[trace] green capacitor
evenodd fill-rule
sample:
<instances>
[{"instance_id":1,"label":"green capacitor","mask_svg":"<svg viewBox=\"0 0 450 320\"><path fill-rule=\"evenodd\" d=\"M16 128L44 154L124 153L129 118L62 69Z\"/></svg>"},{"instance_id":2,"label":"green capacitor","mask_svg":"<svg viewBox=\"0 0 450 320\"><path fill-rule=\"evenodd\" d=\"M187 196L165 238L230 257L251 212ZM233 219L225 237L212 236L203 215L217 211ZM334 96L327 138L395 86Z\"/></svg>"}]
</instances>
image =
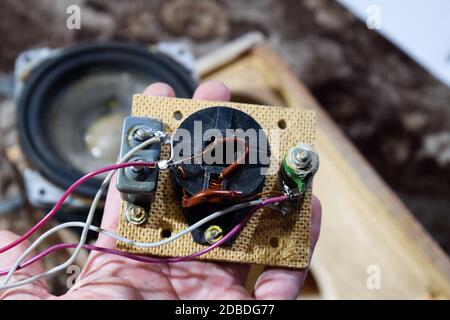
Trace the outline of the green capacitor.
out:
<instances>
[{"instance_id":1,"label":"green capacitor","mask_svg":"<svg viewBox=\"0 0 450 320\"><path fill-rule=\"evenodd\" d=\"M312 146L305 144L300 144L295 147L291 148L284 157L282 163L279 173L279 181L282 189L289 194L303 195L307 190L311 184L313 177L317 171L319 164L319 160L317 152L313 148Z\"/></svg>"}]
</instances>

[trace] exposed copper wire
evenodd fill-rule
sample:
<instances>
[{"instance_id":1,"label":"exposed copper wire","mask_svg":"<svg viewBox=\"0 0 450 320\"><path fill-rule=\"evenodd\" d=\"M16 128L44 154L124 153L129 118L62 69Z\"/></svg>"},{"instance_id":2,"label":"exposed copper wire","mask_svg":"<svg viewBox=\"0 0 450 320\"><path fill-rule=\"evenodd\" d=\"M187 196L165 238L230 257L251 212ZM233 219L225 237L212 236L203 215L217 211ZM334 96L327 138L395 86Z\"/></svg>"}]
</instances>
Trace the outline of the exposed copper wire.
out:
<instances>
[{"instance_id":1,"label":"exposed copper wire","mask_svg":"<svg viewBox=\"0 0 450 320\"><path fill-rule=\"evenodd\" d=\"M225 179L232 175L238 168L244 164L247 157L249 153L249 146L247 142L245 140L239 139L236 137L229 137L223 139L222 138L223 142L229 142L229 140L237 141L243 143L244 147L244 151L238 159L228 166L221 172L220 177L221 179Z\"/></svg>"},{"instance_id":2,"label":"exposed copper wire","mask_svg":"<svg viewBox=\"0 0 450 320\"><path fill-rule=\"evenodd\" d=\"M273 191L269 191L261 192L253 196L246 198L246 200L251 200L262 197L262 196L271 195L276 196L280 196L284 194L283 192L272 190Z\"/></svg>"},{"instance_id":3,"label":"exposed copper wire","mask_svg":"<svg viewBox=\"0 0 450 320\"><path fill-rule=\"evenodd\" d=\"M238 159L223 169L219 176L218 180L210 178L208 189L199 192L187 198L185 192L182 202L182 207L191 207L207 201L212 202L219 202L223 200L242 201L243 199L240 193L232 190L228 191L221 190L222 188L222 181L234 174L239 167L244 164L249 152L249 146L246 141L235 137L227 137L216 140L205 148L201 153L185 159L182 161L193 159L204 154L221 143L226 143L232 141L242 142L244 151ZM185 172L181 165L177 168L181 168L180 172L184 178L185 176Z\"/></svg>"},{"instance_id":4,"label":"exposed copper wire","mask_svg":"<svg viewBox=\"0 0 450 320\"><path fill-rule=\"evenodd\" d=\"M209 188L207 189L214 190L221 190L222 188L222 181L217 179L215 179L212 177L210 177L209 184Z\"/></svg>"},{"instance_id":5,"label":"exposed copper wire","mask_svg":"<svg viewBox=\"0 0 450 320\"><path fill-rule=\"evenodd\" d=\"M180 174L183 180L184 179L186 178L186 174L184 168L183 169L182 165L181 165L177 167L177 172L178 170Z\"/></svg>"},{"instance_id":6,"label":"exposed copper wire","mask_svg":"<svg viewBox=\"0 0 450 320\"><path fill-rule=\"evenodd\" d=\"M237 141L243 143L244 147L244 151L240 157L240 158L235 161L225 168L221 173L221 177L225 179L230 175L241 165L245 163L245 160L249 153L249 147L248 143L244 140L236 137L225 137L227 138L222 138L215 140L210 144L200 153L184 159L176 162L181 163L189 160L194 159L205 154L212 149L213 149L219 144L228 142L233 141Z\"/></svg>"},{"instance_id":7,"label":"exposed copper wire","mask_svg":"<svg viewBox=\"0 0 450 320\"><path fill-rule=\"evenodd\" d=\"M242 194L239 192L233 191L211 190L207 189L199 192L188 198L183 198L182 202L182 206L186 208L187 207L192 207L207 201L216 203L224 200L228 200L238 202L243 200Z\"/></svg>"}]
</instances>

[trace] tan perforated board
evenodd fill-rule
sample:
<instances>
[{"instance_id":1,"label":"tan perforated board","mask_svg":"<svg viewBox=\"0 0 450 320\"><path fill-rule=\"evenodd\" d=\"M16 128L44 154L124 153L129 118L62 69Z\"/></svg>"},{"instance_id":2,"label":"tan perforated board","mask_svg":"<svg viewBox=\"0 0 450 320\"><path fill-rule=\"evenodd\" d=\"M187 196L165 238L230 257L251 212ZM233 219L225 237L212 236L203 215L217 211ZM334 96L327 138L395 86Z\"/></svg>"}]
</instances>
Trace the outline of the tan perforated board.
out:
<instances>
[{"instance_id":1,"label":"tan perforated board","mask_svg":"<svg viewBox=\"0 0 450 320\"><path fill-rule=\"evenodd\" d=\"M305 109L276 107L224 102L218 102L134 95L132 115L162 119L167 132L172 133L187 116L200 109L213 106L226 106L238 109L252 116L264 129L268 137L272 153L270 172L266 179L265 190L270 190L276 184L276 173L280 165L282 156L291 147L300 142L314 144L316 121L315 111ZM233 262L252 263L301 268L308 265L311 204L311 192L306 197L303 207L297 212L283 216L278 212L267 209L261 209L255 214L236 239L232 246L218 248L198 259L204 259ZM138 226L127 223L123 216L123 206L118 231L124 237L142 242L152 242L161 240L161 231L166 229L175 234L187 227L182 214L180 205L175 198L169 173L167 169L160 172L156 199L152 206L148 220L145 224ZM187 235L171 243L157 248L137 248L118 242L117 247L121 250L133 253L163 256L185 256L200 250L205 247L192 241L191 236ZM168 158L169 150L165 147L162 154L162 158ZM181 113L182 119L177 121L174 116L175 111Z\"/></svg>"}]
</instances>

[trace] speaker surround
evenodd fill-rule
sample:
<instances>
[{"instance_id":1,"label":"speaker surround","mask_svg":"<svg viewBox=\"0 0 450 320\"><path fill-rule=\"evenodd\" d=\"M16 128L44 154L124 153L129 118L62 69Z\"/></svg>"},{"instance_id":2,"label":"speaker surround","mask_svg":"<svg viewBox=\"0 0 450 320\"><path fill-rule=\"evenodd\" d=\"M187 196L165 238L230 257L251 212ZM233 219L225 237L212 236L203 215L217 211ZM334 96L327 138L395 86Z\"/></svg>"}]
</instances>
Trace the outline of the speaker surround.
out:
<instances>
[{"instance_id":1,"label":"speaker surround","mask_svg":"<svg viewBox=\"0 0 450 320\"><path fill-rule=\"evenodd\" d=\"M148 85L154 82L165 82L173 87L178 97L190 98L195 88L195 83L188 70L174 60L161 53L153 52L138 46L119 43L93 43L79 45L66 49L62 49L60 53L45 60L33 68L18 99L18 127L21 147L28 161L47 179L61 189L65 189L85 173L91 170L116 161L120 139L120 131L124 117L130 113L132 94L140 92ZM85 197L93 197L100 186L100 179L93 179L78 188L76 193Z\"/></svg>"}]
</instances>

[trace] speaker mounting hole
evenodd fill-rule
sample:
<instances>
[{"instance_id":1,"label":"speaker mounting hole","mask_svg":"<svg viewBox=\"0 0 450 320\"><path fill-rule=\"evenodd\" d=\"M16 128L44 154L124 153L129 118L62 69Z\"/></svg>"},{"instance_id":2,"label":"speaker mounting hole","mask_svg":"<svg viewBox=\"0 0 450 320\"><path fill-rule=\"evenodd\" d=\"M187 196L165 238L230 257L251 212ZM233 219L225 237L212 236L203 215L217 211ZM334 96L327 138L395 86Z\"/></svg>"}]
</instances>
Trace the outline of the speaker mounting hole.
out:
<instances>
[{"instance_id":1,"label":"speaker mounting hole","mask_svg":"<svg viewBox=\"0 0 450 320\"><path fill-rule=\"evenodd\" d=\"M276 237L272 237L269 242L271 247L273 248L277 248L279 245L279 239Z\"/></svg>"},{"instance_id":2,"label":"speaker mounting hole","mask_svg":"<svg viewBox=\"0 0 450 320\"><path fill-rule=\"evenodd\" d=\"M284 119L280 119L278 122L278 127L283 130L286 129L287 125L286 121Z\"/></svg>"},{"instance_id":3,"label":"speaker mounting hole","mask_svg":"<svg viewBox=\"0 0 450 320\"><path fill-rule=\"evenodd\" d=\"M170 238L172 234L172 233L170 229L162 229L160 235L162 236L160 237L164 239L166 238Z\"/></svg>"},{"instance_id":4,"label":"speaker mounting hole","mask_svg":"<svg viewBox=\"0 0 450 320\"><path fill-rule=\"evenodd\" d=\"M179 121L183 118L183 114L179 111L175 111L173 114L173 118L178 121Z\"/></svg>"}]
</instances>

